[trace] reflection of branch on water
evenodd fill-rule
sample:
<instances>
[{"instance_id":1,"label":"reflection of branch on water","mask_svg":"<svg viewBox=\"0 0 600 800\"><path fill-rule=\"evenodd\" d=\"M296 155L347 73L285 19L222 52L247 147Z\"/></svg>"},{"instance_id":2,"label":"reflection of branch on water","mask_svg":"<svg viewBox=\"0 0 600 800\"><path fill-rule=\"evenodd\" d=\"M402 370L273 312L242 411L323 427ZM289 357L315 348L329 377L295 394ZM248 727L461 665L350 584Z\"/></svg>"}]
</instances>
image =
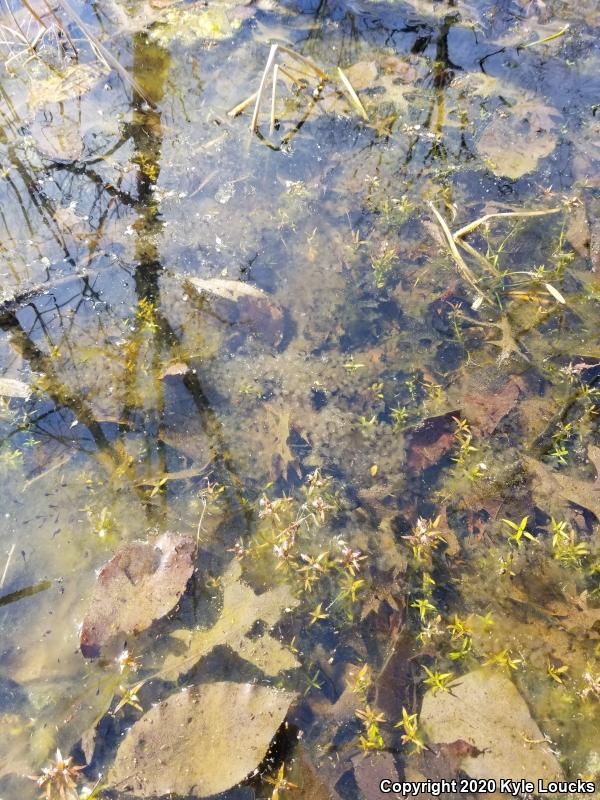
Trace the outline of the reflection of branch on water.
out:
<instances>
[{"instance_id":1,"label":"reflection of branch on water","mask_svg":"<svg viewBox=\"0 0 600 800\"><path fill-rule=\"evenodd\" d=\"M44 354L23 329L19 328L13 331L11 337L11 344L24 359L29 363L32 370L41 373L45 378L45 391L55 404L69 409L80 423L86 427L97 448L96 455L99 462L112 477L117 467L125 480L127 475L130 458L120 443L111 444L104 433L101 423L97 420L88 404L80 395L75 393L61 382L52 363L51 357Z\"/></svg>"}]
</instances>

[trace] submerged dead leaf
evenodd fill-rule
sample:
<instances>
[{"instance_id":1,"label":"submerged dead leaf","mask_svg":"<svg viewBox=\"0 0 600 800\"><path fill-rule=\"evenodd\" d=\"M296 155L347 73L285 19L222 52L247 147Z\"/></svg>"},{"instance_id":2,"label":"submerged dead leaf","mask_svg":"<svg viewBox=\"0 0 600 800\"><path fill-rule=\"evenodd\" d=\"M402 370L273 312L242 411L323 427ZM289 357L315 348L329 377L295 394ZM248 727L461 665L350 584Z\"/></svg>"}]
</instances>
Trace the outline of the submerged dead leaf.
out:
<instances>
[{"instance_id":1,"label":"submerged dead leaf","mask_svg":"<svg viewBox=\"0 0 600 800\"><path fill-rule=\"evenodd\" d=\"M553 118L559 116L558 111L536 99L518 101L511 109L498 111L483 131L476 145L480 155L487 160L494 174L514 179L519 178L536 168L539 160L551 154L556 146L557 140Z\"/></svg>"},{"instance_id":2,"label":"submerged dead leaf","mask_svg":"<svg viewBox=\"0 0 600 800\"><path fill-rule=\"evenodd\" d=\"M127 635L145 630L153 621L162 617L174 608L193 572L194 541L191 537L168 532L149 542L135 541L124 545L100 570L80 635L80 648L85 657L97 657L106 645L120 635Z\"/></svg>"},{"instance_id":3,"label":"submerged dead leaf","mask_svg":"<svg viewBox=\"0 0 600 800\"><path fill-rule=\"evenodd\" d=\"M288 443L292 427L291 410L283 404L273 401L267 401L258 408L255 415L248 425L248 434L256 434L255 444L253 442L254 457L258 459L262 468L266 470L273 480L283 476L287 478L290 468L300 475L300 470L297 457L292 451Z\"/></svg>"},{"instance_id":4,"label":"submerged dead leaf","mask_svg":"<svg viewBox=\"0 0 600 800\"><path fill-rule=\"evenodd\" d=\"M588 450L588 456L596 468L597 474L594 482L587 481L575 478L553 469L530 457L525 457L525 462L530 472L535 478L534 493L546 499L557 495L566 500L587 509L600 519L600 448L591 445Z\"/></svg>"},{"instance_id":5,"label":"submerged dead leaf","mask_svg":"<svg viewBox=\"0 0 600 800\"><path fill-rule=\"evenodd\" d=\"M202 309L211 314L229 327L234 326L245 328L262 339L277 346L283 338L283 315L281 310L267 293L255 286L239 281L216 278L204 279L190 277L184 280L184 287L187 292L202 303Z\"/></svg>"},{"instance_id":6,"label":"submerged dead leaf","mask_svg":"<svg viewBox=\"0 0 600 800\"><path fill-rule=\"evenodd\" d=\"M280 726L295 695L266 686L225 682L218 682L183 690L153 707L131 727L119 749L112 769L109 774L109 783L121 791L143 797L174 795L205 797L223 792L241 782L258 766L265 756L271 741Z\"/></svg>"},{"instance_id":7,"label":"submerged dead leaf","mask_svg":"<svg viewBox=\"0 0 600 800\"><path fill-rule=\"evenodd\" d=\"M175 680L218 646L227 646L268 675L274 676L283 670L298 668L299 664L292 652L267 632L258 637L252 638L248 635L255 623L259 620L271 626L277 622L284 609L296 607L299 602L291 593L289 587L282 585L258 595L247 585L241 581L241 568L238 560L233 560L222 579L224 589L222 612L213 628L199 630L179 629L171 634L169 644L173 646L159 666L158 675L168 680Z\"/></svg>"},{"instance_id":8,"label":"submerged dead leaf","mask_svg":"<svg viewBox=\"0 0 600 800\"><path fill-rule=\"evenodd\" d=\"M439 416L428 418L411 430L407 435L407 465L411 470L420 471L437 464L443 456L451 450L455 442L454 433L456 425L453 419L461 414L458 410Z\"/></svg>"},{"instance_id":9,"label":"submerged dead leaf","mask_svg":"<svg viewBox=\"0 0 600 800\"><path fill-rule=\"evenodd\" d=\"M499 391L482 391L474 385L472 390L464 395L463 400L464 404L463 411L474 432L481 435L489 435L493 433L499 424L514 408L520 396L522 388L522 382L517 378L512 377Z\"/></svg>"},{"instance_id":10,"label":"submerged dead leaf","mask_svg":"<svg viewBox=\"0 0 600 800\"><path fill-rule=\"evenodd\" d=\"M479 752L474 756L469 755L461 761L464 771L473 778L527 780L534 781L541 779L547 781L562 777L562 769L530 713L525 701L511 680L501 671L495 668L484 667L463 675L452 685L451 692L427 692L423 700L420 718L420 724L430 740L436 742L462 740Z\"/></svg>"},{"instance_id":11,"label":"submerged dead leaf","mask_svg":"<svg viewBox=\"0 0 600 800\"><path fill-rule=\"evenodd\" d=\"M91 90L96 84L106 71L98 62L93 64L71 64L60 74L50 74L47 78L34 81L30 87L28 97L28 104L31 110L35 111L50 103L62 103L75 99Z\"/></svg>"}]
</instances>

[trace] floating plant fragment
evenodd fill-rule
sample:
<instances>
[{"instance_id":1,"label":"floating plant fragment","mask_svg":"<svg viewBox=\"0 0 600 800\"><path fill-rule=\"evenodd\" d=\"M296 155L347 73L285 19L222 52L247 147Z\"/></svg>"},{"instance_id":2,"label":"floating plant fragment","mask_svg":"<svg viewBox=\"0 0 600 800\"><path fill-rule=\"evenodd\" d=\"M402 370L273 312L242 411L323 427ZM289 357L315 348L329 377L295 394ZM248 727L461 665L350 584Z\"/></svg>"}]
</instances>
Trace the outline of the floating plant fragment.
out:
<instances>
[{"instance_id":1,"label":"floating plant fragment","mask_svg":"<svg viewBox=\"0 0 600 800\"><path fill-rule=\"evenodd\" d=\"M183 690L151 708L128 732L118 751L109 779L110 784L124 793L144 797L156 797L176 795L205 797L225 791L246 778L262 761L294 698L294 694L267 686L226 682L218 682Z\"/></svg>"},{"instance_id":2,"label":"floating plant fragment","mask_svg":"<svg viewBox=\"0 0 600 800\"><path fill-rule=\"evenodd\" d=\"M194 542L191 536L167 532L155 539L146 542L134 541L123 546L100 570L88 609L84 619L80 639L81 652L87 657L97 657L103 648L119 635L127 635L145 630L153 621L162 617L172 610L180 598L193 571Z\"/></svg>"},{"instance_id":3,"label":"floating plant fragment","mask_svg":"<svg viewBox=\"0 0 600 800\"><path fill-rule=\"evenodd\" d=\"M173 681L189 670L202 658L210 653L215 647L226 645L268 675L274 676L281 671L297 668L299 664L292 653L267 632L256 638L249 638L248 633L258 620L272 626L276 623L284 609L290 609L298 605L298 599L294 598L289 587L282 585L258 595L247 585L241 581L241 565L234 559L222 579L224 587L222 612L213 628L197 630L179 629L172 633L170 639L172 645L180 645L168 653L158 668L158 676Z\"/></svg>"},{"instance_id":4,"label":"floating plant fragment","mask_svg":"<svg viewBox=\"0 0 600 800\"><path fill-rule=\"evenodd\" d=\"M451 692L438 692L428 691L424 698L419 722L431 742L445 742L460 739L481 751L476 757L466 758L462 763L463 770L473 778L527 780L537 782L538 778L547 781L562 777L561 766L530 713L525 701L509 677L500 670L484 667L462 676L453 684Z\"/></svg>"}]
</instances>

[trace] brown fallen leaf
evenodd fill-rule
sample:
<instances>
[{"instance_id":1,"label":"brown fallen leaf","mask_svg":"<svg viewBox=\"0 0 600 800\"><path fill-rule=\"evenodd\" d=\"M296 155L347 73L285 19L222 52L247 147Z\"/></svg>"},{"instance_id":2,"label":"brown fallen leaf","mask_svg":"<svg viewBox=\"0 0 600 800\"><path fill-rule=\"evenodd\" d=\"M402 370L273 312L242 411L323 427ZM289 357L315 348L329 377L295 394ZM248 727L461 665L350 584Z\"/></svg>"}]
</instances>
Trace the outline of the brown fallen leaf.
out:
<instances>
[{"instance_id":1,"label":"brown fallen leaf","mask_svg":"<svg viewBox=\"0 0 600 800\"><path fill-rule=\"evenodd\" d=\"M551 154L557 143L555 119L560 115L555 108L546 105L536 98L525 98L520 100L510 109L497 111L485 128L479 138L476 145L479 154L487 160L493 172L497 175L515 179L519 178L536 168L539 160ZM510 148L505 147L510 140Z\"/></svg>"},{"instance_id":2,"label":"brown fallen leaf","mask_svg":"<svg viewBox=\"0 0 600 800\"><path fill-rule=\"evenodd\" d=\"M550 748L531 713L526 702L508 675L496 668L483 667L460 676L451 687L451 692L436 692L429 690L423 699L419 721L422 730L430 741L441 742L446 738L463 740L473 747L477 755L465 755L463 770L473 778L552 780L563 777L562 768L556 756Z\"/></svg>"},{"instance_id":3,"label":"brown fallen leaf","mask_svg":"<svg viewBox=\"0 0 600 800\"><path fill-rule=\"evenodd\" d=\"M158 654L158 663L154 664L157 674L164 679L175 681L216 647L228 646L242 658L273 677L283 670L296 669L299 664L292 652L266 630L260 636L249 637L252 627L258 620L270 626L275 625L285 609L297 606L299 602L286 585L278 586L259 594L241 580L241 564L234 558L223 576L223 599L221 612L213 627L206 629L179 629L172 631L166 643L167 653Z\"/></svg>"},{"instance_id":4,"label":"brown fallen leaf","mask_svg":"<svg viewBox=\"0 0 600 800\"><path fill-rule=\"evenodd\" d=\"M80 638L80 645L83 655L88 658L97 657L106 645L120 635L125 636L145 630L153 621L162 617L175 607L192 574L195 545L192 536L166 532L156 539L145 542L134 541L123 546L100 570L83 623Z\"/></svg>"},{"instance_id":5,"label":"brown fallen leaf","mask_svg":"<svg viewBox=\"0 0 600 800\"><path fill-rule=\"evenodd\" d=\"M595 446L588 446L588 456L596 468L597 475L595 481L591 482L575 478L557 471L530 457L525 457L524 460L527 467L536 480L533 493L541 495L546 499L550 496L557 495L566 500L589 510L600 520L600 448Z\"/></svg>"},{"instance_id":6,"label":"brown fallen leaf","mask_svg":"<svg viewBox=\"0 0 600 800\"><path fill-rule=\"evenodd\" d=\"M481 435L489 435L493 433L498 425L516 405L521 392L521 385L518 379L511 378L502 389L495 392L470 392L464 395L463 411L474 432Z\"/></svg>"},{"instance_id":7,"label":"brown fallen leaf","mask_svg":"<svg viewBox=\"0 0 600 800\"><path fill-rule=\"evenodd\" d=\"M184 287L190 296L201 303L201 308L216 318L228 327L246 329L263 340L275 346L279 344L283 337L283 313L270 296L258 287L240 281L216 278L204 279L191 277L184 280Z\"/></svg>"},{"instance_id":8,"label":"brown fallen leaf","mask_svg":"<svg viewBox=\"0 0 600 800\"><path fill-rule=\"evenodd\" d=\"M154 706L129 729L119 749L108 779L110 784L122 792L144 797L175 795L205 797L223 792L245 779L264 759L270 743L283 721L295 694L267 686L227 682L216 682L182 690Z\"/></svg>"},{"instance_id":9,"label":"brown fallen leaf","mask_svg":"<svg viewBox=\"0 0 600 800\"><path fill-rule=\"evenodd\" d=\"M454 434L456 425L452 417L459 417L461 412L458 410L439 416L428 418L407 433L407 465L411 470L420 471L437 464L452 448L455 442Z\"/></svg>"},{"instance_id":10,"label":"brown fallen leaf","mask_svg":"<svg viewBox=\"0 0 600 800\"><path fill-rule=\"evenodd\" d=\"M384 778L396 783L400 780L398 768L391 753L385 752L361 753L356 755L351 759L354 769L354 776L364 800L380 800L382 793L379 785Z\"/></svg>"}]
</instances>

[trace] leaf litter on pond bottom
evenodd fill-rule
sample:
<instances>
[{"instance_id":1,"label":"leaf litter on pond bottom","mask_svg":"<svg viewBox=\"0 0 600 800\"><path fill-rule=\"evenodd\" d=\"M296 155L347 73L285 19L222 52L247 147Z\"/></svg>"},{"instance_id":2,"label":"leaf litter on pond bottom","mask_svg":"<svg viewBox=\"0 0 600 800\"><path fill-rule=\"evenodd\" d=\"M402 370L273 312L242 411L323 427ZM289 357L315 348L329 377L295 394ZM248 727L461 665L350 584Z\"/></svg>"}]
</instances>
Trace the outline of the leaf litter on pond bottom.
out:
<instances>
[{"instance_id":1,"label":"leaf litter on pond bottom","mask_svg":"<svg viewBox=\"0 0 600 800\"><path fill-rule=\"evenodd\" d=\"M280 726L295 695L291 693L266 686L225 682L217 682L182 690L151 708L128 732L117 753L115 762L109 774L109 783L124 792L143 797L176 795L205 797L225 791L246 778L264 759L271 741Z\"/></svg>"}]
</instances>

